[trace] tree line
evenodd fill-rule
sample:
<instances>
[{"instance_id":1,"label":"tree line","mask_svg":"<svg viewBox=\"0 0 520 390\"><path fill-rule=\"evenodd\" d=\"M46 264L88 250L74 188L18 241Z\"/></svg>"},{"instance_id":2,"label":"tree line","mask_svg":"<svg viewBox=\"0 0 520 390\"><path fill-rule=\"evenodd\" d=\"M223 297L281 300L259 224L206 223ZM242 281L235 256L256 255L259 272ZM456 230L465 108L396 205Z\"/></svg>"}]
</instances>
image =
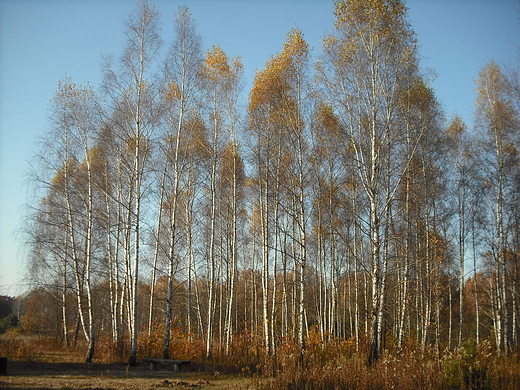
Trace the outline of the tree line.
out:
<instances>
[{"instance_id":1,"label":"tree line","mask_svg":"<svg viewBox=\"0 0 520 390\"><path fill-rule=\"evenodd\" d=\"M518 162L520 98L519 74L492 61L483 65L476 82L475 128L469 130L458 114L447 120L419 60L417 38L408 21L406 6L399 0L339 0L334 3L335 31L324 37L320 54L313 58L301 29L290 30L282 47L255 76L245 107L241 103L244 81L241 57L230 58L217 44L204 53L194 20L186 7L180 7L173 22L174 41L164 46L159 31L160 14L151 2L142 1L125 21L126 42L118 58L105 57L102 67L103 80L99 89L62 79L52 100L49 129L41 138L31 177L37 199L28 212L25 235L30 251L28 272L35 289L28 294L27 318L32 328L53 331L67 345L81 333L89 343L84 360L92 361L99 335L109 336L115 344L125 339L130 364L136 364L138 339L161 331L163 358L170 356L173 329L180 328L189 339L203 340L207 357L218 350L227 354L239 338L246 338L273 357L284 343L294 343L303 362L309 333L317 334L323 343L349 339L374 363L389 346L397 349L455 346L466 338L491 339L501 354L518 349L519 341L520 166Z\"/></svg>"}]
</instances>

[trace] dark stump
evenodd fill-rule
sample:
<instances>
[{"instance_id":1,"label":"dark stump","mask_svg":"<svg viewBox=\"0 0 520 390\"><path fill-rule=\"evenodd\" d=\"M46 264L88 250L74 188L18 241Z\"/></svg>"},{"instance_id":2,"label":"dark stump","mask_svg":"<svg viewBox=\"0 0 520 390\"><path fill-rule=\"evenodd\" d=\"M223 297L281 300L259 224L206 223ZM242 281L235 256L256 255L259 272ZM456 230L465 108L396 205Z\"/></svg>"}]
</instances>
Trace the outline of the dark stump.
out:
<instances>
[{"instance_id":1,"label":"dark stump","mask_svg":"<svg viewBox=\"0 0 520 390\"><path fill-rule=\"evenodd\" d=\"M7 375L7 364L8 358L6 357L0 357L0 375Z\"/></svg>"}]
</instances>

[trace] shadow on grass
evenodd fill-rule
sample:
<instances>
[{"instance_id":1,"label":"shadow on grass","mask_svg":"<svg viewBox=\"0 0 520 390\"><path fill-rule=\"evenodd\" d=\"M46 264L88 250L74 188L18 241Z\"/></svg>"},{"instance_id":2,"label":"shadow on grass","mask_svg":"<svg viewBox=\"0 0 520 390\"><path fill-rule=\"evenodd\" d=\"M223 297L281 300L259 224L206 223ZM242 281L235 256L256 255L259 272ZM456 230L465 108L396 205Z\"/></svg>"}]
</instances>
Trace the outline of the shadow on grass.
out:
<instances>
[{"instance_id":1,"label":"shadow on grass","mask_svg":"<svg viewBox=\"0 0 520 390\"><path fill-rule=\"evenodd\" d=\"M164 376L176 376L186 374L188 370L174 375L173 368L161 368L151 371L149 363L141 363L134 367L128 367L126 363L85 363L51 362L27 361L17 361L9 360L7 368L7 376L75 376L96 377L101 376L122 378L126 377L141 378L160 378ZM2 378L0 375L0 384Z\"/></svg>"},{"instance_id":2,"label":"shadow on grass","mask_svg":"<svg viewBox=\"0 0 520 390\"><path fill-rule=\"evenodd\" d=\"M0 376L0 390L19 390L23 389L42 390L100 390L159 389L168 388L181 389L190 388L202 390L249 389L250 382L244 384L240 382L241 378L211 378L211 382L203 373L196 371L175 373L171 370L161 369L150 371L148 364L142 363L135 367L127 368L126 363L93 363L89 364L81 363L47 362L29 361L9 361L7 376Z\"/></svg>"}]
</instances>

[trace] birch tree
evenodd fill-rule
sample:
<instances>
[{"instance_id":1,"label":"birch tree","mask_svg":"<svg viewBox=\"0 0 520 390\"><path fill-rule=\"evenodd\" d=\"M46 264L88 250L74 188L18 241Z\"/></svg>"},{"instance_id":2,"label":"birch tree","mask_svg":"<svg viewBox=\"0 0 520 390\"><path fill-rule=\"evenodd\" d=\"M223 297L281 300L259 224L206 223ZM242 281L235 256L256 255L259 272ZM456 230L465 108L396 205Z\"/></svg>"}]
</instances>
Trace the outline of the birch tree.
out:
<instances>
[{"instance_id":1,"label":"birch tree","mask_svg":"<svg viewBox=\"0 0 520 390\"><path fill-rule=\"evenodd\" d=\"M125 22L127 40L117 69L108 57L105 62L102 87L107 97L106 117L107 125L113 129L122 148L121 156L130 156L123 165L124 172L120 172L128 178L129 191L126 204L127 219L126 224L128 230L125 235L126 282L128 286L129 311L128 316L131 339L129 365L135 365L137 361L137 344L138 330L137 321L138 307L137 290L139 282L139 276L141 248L143 187L147 174L147 164L151 151L151 141L159 120L160 94L159 80L156 74L156 59L162 43L158 33L159 25L159 12L146 1L142 1Z\"/></svg>"},{"instance_id":2,"label":"birch tree","mask_svg":"<svg viewBox=\"0 0 520 390\"><path fill-rule=\"evenodd\" d=\"M323 83L343 126L347 131L350 144L354 150L357 174L364 191L368 206L366 229L370 245L371 326L369 362L377 360L382 349L382 338L385 307L386 283L389 261L387 254L390 210L395 197L397 187L407 166L406 162L396 160L393 156L404 131L395 114L401 93L409 88L417 73L415 36L406 19L406 9L400 1L340 1L335 4L336 34L324 38L324 54L319 67Z\"/></svg>"},{"instance_id":3,"label":"birch tree","mask_svg":"<svg viewBox=\"0 0 520 390\"><path fill-rule=\"evenodd\" d=\"M459 275L459 316L458 339L458 344L462 344L463 334L464 309L465 271L466 245L468 227L468 211L469 193L470 189L469 184L469 174L467 145L466 126L460 117L457 114L453 119L448 127L448 135L453 151L454 188L455 206L458 223L457 241L458 245Z\"/></svg>"},{"instance_id":4,"label":"birch tree","mask_svg":"<svg viewBox=\"0 0 520 390\"><path fill-rule=\"evenodd\" d=\"M217 209L217 195L220 195L221 214L223 214L221 233L224 241L229 243L229 255L224 248L222 256L228 259L228 277L229 283L226 313L225 338L226 352L228 354L231 337L231 314L233 306L234 286L238 255L237 251L238 247L237 229L239 208L239 195L243 181L243 166L238 151L237 129L239 124L238 99L241 86L241 81L243 69L240 58L229 59L224 51L217 45L207 52L202 71L206 91L210 133L208 137L210 141L210 149L208 153L211 157L209 178L211 199L210 214L211 221L209 251L210 263L208 323L207 353L209 354L211 346L211 331L213 315L212 305L214 292L214 276L211 268L215 268L215 241ZM229 230L224 226L231 223Z\"/></svg>"},{"instance_id":5,"label":"birch tree","mask_svg":"<svg viewBox=\"0 0 520 390\"><path fill-rule=\"evenodd\" d=\"M69 150L70 158L83 160L69 179L70 170L64 169L65 179L64 191L69 232L73 268L76 282L78 310L84 332L88 342L88 347L85 359L86 362L91 362L95 347L95 336L93 306L91 274L93 265L93 245L94 199L93 157L91 150L94 144L94 139L97 129L95 110L94 95L92 89L88 87L84 88L75 86L69 79L59 85L59 89L54 99L54 107L59 113L59 124L65 132ZM84 207L78 210L74 204L74 196ZM86 303L83 295L85 289ZM87 313L87 319L84 315L85 309ZM84 188L78 188L83 184Z\"/></svg>"},{"instance_id":6,"label":"birch tree","mask_svg":"<svg viewBox=\"0 0 520 390\"><path fill-rule=\"evenodd\" d=\"M255 166L259 191L259 201L262 241L262 290L263 322L265 342L268 353L274 352L276 343L274 339L273 320L269 310L269 302L273 302L271 312L274 313L275 291L269 300L269 280L270 268L276 278L277 259L281 216L286 218L287 228L284 233L288 236L293 260L298 294L295 321L302 355L305 347L305 284L304 280L307 258L307 199L308 192L306 176L308 152L306 115L308 115L308 47L300 30L293 29L288 35L281 52L268 61L263 71L257 73L249 101L250 129L254 134L256 144L252 146L256 161ZM282 201L282 193L286 196ZM288 253L283 251L282 256Z\"/></svg>"},{"instance_id":7,"label":"birch tree","mask_svg":"<svg viewBox=\"0 0 520 390\"><path fill-rule=\"evenodd\" d=\"M493 293L494 328L497 348L503 352L510 352L512 344L513 325L511 321L512 312L511 307L512 298L507 281L507 253L510 242L509 227L512 221L512 209L508 206L514 203L514 168L518 162L517 151L519 146L518 135L519 114L516 103L511 94L511 84L501 68L496 62L491 61L481 69L477 83L476 120L476 127L482 131L485 178L490 190L488 196L490 209L493 210L490 216L494 229L489 239L489 249L494 262L493 276L494 280Z\"/></svg>"},{"instance_id":8,"label":"birch tree","mask_svg":"<svg viewBox=\"0 0 520 390\"><path fill-rule=\"evenodd\" d=\"M200 90L199 74L202 62L201 47L201 37L197 34L195 23L187 7L180 7L176 15L173 28L175 33L175 37L168 53L165 65L165 71L167 87L164 94L167 101L166 126L166 138L168 146L166 149L171 181L167 195L169 199L168 206L170 214L168 254L168 285L166 301L165 331L163 345L163 358L167 359L169 355L170 333L172 309L174 271L176 268L178 252L176 246L179 227L178 225L179 199L183 190L181 182L186 171L188 140L191 136L184 134L189 113L194 114L197 108L197 97Z\"/></svg>"},{"instance_id":9,"label":"birch tree","mask_svg":"<svg viewBox=\"0 0 520 390\"><path fill-rule=\"evenodd\" d=\"M313 226L318 244L318 253L320 273L321 294L323 302L320 315L322 339L326 333L339 337L339 319L337 311L338 303L338 288L340 237L347 227L347 222L341 219L341 201L346 195L341 189L345 184L347 175L344 163L342 145L345 144L344 134L335 115L331 106L323 102L319 104L313 119L312 133L313 147L311 160L313 164L313 172L316 179L313 186L314 190ZM330 297L325 297L328 291Z\"/></svg>"},{"instance_id":10,"label":"birch tree","mask_svg":"<svg viewBox=\"0 0 520 390\"><path fill-rule=\"evenodd\" d=\"M296 233L294 239L298 248L296 253L299 270L299 278L298 339L300 347L300 358L302 362L305 349L306 311L305 298L306 291L305 286L308 246L307 241L308 207L307 203L308 191L308 182L307 178L308 170L308 124L310 120L309 110L310 106L309 95L309 47L303 36L301 30L293 29L288 34L281 53L278 57L282 71L281 76L288 84L281 84L280 104L283 116L281 126L286 127L285 139L288 143L291 154L290 161L290 179L291 187L287 190L294 198L295 209L289 214L295 219Z\"/></svg>"},{"instance_id":11,"label":"birch tree","mask_svg":"<svg viewBox=\"0 0 520 390\"><path fill-rule=\"evenodd\" d=\"M73 274L77 308L81 326L88 343L85 361L91 363L95 349L94 305L92 293L92 276L95 259L95 242L94 232L95 214L94 195L95 187L96 153L95 142L99 124L96 112L96 101L92 87L75 85L68 77L59 82L57 91L52 100L51 122L52 127L48 135L48 142L44 143L45 151L40 160L42 172L39 179L47 194L42 204L39 222L49 224L46 228L61 231L54 238L48 237L46 248L51 250L53 260L61 259L62 279L63 324L65 334L67 325L65 301L68 283L67 279L68 269Z\"/></svg>"}]
</instances>

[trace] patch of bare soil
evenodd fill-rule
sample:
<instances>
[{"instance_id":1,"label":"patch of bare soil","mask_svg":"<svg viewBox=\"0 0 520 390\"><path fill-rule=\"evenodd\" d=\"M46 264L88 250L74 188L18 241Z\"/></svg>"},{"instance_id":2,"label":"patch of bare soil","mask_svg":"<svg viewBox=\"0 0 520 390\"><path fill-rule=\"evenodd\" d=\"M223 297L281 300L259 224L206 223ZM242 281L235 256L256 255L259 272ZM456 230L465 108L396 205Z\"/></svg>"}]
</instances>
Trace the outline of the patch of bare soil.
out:
<instances>
[{"instance_id":1,"label":"patch of bare soil","mask_svg":"<svg viewBox=\"0 0 520 390\"><path fill-rule=\"evenodd\" d=\"M46 363L40 362L21 362L8 360L7 375L0 376L0 389L7 390L33 389L44 390L50 389L71 390L101 390L152 389L156 390L165 389L175 389L214 390L235 389L240 390L255 389L258 383L249 378L237 377L228 377L219 375L211 376L195 372L187 372L175 373L171 370L165 369L150 371L149 365L142 364L135 367L127 368L125 364Z\"/></svg>"}]
</instances>

